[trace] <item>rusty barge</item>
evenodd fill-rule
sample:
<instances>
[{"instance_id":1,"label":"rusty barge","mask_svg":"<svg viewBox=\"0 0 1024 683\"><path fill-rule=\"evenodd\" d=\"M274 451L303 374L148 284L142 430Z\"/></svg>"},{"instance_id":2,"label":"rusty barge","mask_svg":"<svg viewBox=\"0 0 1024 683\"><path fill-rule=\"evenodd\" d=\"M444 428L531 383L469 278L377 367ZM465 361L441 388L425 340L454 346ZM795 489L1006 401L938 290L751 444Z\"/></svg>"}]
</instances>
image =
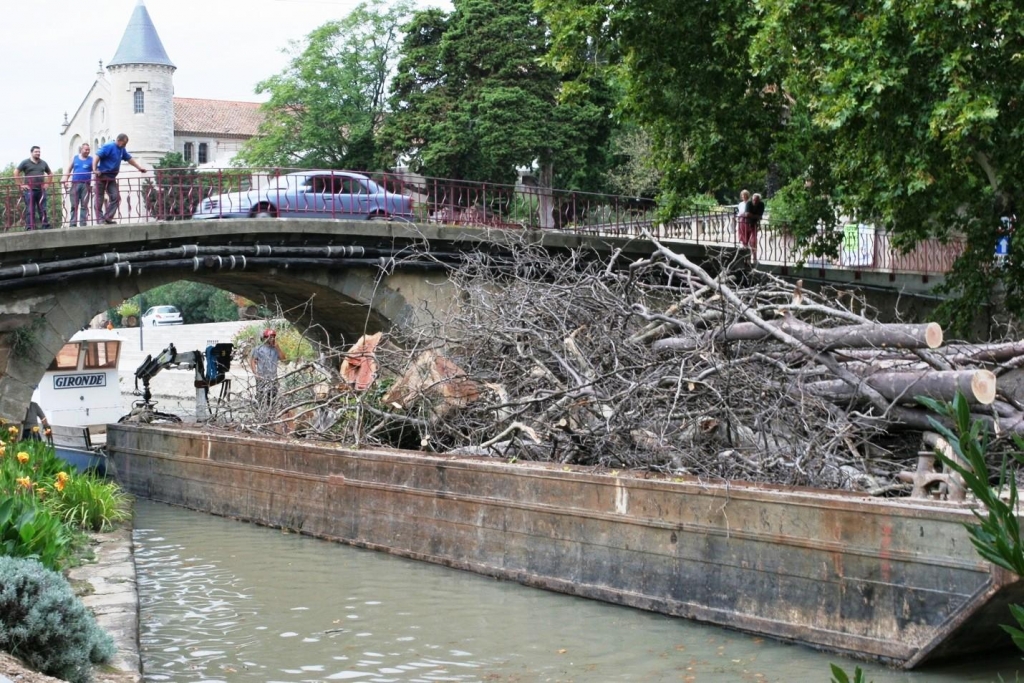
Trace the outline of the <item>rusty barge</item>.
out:
<instances>
[{"instance_id":1,"label":"rusty barge","mask_svg":"<svg viewBox=\"0 0 1024 683\"><path fill-rule=\"evenodd\" d=\"M994 649L1011 643L999 625L1011 619L1006 605L1024 602L1024 581L980 559L963 525L974 519L970 509L959 505L737 483L652 479L622 473L567 471L558 465L459 458L398 451L354 450L329 445L253 438L189 428L115 425L108 432L108 455L120 482L134 495L548 589L687 618L911 668L936 660Z\"/></svg>"}]
</instances>

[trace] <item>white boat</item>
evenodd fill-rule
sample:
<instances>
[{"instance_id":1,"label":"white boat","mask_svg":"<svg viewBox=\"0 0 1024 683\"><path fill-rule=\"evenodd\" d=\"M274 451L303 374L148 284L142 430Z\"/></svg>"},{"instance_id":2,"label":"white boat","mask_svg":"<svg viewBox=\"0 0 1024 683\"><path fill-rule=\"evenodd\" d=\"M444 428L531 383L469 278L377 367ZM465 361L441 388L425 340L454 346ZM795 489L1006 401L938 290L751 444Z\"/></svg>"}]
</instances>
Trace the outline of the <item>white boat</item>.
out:
<instances>
[{"instance_id":1,"label":"white boat","mask_svg":"<svg viewBox=\"0 0 1024 683\"><path fill-rule=\"evenodd\" d=\"M105 442L106 424L117 422L125 413L119 384L118 367L122 342L114 330L90 330L79 331L60 350L44 374L32 398L43 410L51 427L54 445L58 455L80 470L95 469L102 473L105 469L105 457L100 449Z\"/></svg>"}]
</instances>

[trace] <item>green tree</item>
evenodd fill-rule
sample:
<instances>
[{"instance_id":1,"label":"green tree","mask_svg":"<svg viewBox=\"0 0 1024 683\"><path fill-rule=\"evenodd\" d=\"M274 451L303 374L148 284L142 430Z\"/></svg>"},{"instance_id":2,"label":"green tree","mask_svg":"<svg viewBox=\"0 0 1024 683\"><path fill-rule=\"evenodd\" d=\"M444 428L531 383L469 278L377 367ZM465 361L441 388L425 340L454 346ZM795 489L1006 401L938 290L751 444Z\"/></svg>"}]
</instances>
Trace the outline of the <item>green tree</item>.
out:
<instances>
[{"instance_id":1,"label":"green tree","mask_svg":"<svg viewBox=\"0 0 1024 683\"><path fill-rule=\"evenodd\" d=\"M740 187L782 192L795 231L810 239L820 233L828 240L841 216L855 217L888 229L907 245L929 236L967 236L968 248L947 285L963 299L947 311L971 312L999 280L1006 286L1011 311L1024 312L1024 244L1015 243L1008 268L990 267L1000 217L1016 212L1024 168L1020 160L1024 135L1024 28L1017 19L1020 6L1013 0L980 3L949 0L909 3L784 0L697 2L693 0L627 0L610 4L593 0L537 0L552 27L554 47L550 62L577 72L612 69L625 88L624 113L651 133L667 205L690 193ZM586 59L594 45L606 46L607 64Z\"/></svg>"},{"instance_id":2,"label":"green tree","mask_svg":"<svg viewBox=\"0 0 1024 683\"><path fill-rule=\"evenodd\" d=\"M182 220L191 218L203 197L199 174L193 165L189 164L180 153L174 152L165 155L155 163L152 172L152 179L146 178L143 183L145 200L149 214L161 220Z\"/></svg>"},{"instance_id":3,"label":"green tree","mask_svg":"<svg viewBox=\"0 0 1024 683\"><path fill-rule=\"evenodd\" d=\"M383 121L390 80L401 39L400 27L408 18L412 7L408 0L387 4L381 0L371 0L360 4L343 19L326 23L310 33L303 44L293 44L291 61L285 71L257 84L256 93L269 93L270 99L262 108L265 118L256 137L246 142L237 158L240 163L259 166L371 169L377 158L375 132Z\"/></svg>"},{"instance_id":4,"label":"green tree","mask_svg":"<svg viewBox=\"0 0 1024 683\"><path fill-rule=\"evenodd\" d=\"M142 313L152 306L163 305L172 305L178 308L187 324L233 321L238 320L238 308L227 292L211 285L182 280L158 287L133 297L129 300L137 302ZM120 315L112 308L108 313L109 319L120 325Z\"/></svg>"},{"instance_id":5,"label":"green tree","mask_svg":"<svg viewBox=\"0 0 1024 683\"><path fill-rule=\"evenodd\" d=\"M561 98L563 79L540 59L548 52L547 27L534 10L530 0L455 0L452 13L431 9L417 12L408 26L391 99L391 109L381 136L388 152L408 158L413 169L426 175L505 183L514 182L518 168L537 167L543 185L595 190L603 183L608 153L608 141L613 124L610 112L614 100L610 86L596 78L589 89Z\"/></svg>"}]
</instances>

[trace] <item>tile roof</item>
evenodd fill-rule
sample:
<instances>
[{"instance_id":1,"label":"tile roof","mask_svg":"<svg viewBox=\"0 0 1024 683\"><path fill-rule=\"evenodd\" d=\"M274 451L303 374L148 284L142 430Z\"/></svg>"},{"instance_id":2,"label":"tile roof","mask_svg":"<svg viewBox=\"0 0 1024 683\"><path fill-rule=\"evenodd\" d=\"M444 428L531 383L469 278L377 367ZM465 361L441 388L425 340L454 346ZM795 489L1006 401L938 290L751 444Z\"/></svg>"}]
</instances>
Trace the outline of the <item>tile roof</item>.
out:
<instances>
[{"instance_id":1,"label":"tile roof","mask_svg":"<svg viewBox=\"0 0 1024 683\"><path fill-rule=\"evenodd\" d=\"M132 64L153 64L174 67L163 46L144 3L140 0L131 17L113 59L106 66L114 66Z\"/></svg>"},{"instance_id":2,"label":"tile roof","mask_svg":"<svg viewBox=\"0 0 1024 683\"><path fill-rule=\"evenodd\" d=\"M174 97L173 101L174 109L174 134L208 134L218 136L254 137L264 117L260 111L261 103Z\"/></svg>"}]
</instances>

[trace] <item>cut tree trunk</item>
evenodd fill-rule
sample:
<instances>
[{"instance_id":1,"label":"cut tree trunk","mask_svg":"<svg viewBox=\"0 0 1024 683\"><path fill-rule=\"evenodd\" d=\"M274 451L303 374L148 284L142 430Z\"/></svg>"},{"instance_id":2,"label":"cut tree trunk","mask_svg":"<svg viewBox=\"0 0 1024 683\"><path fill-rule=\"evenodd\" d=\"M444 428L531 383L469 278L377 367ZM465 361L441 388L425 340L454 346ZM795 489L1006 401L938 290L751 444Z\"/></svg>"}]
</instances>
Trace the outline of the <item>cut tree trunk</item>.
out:
<instances>
[{"instance_id":1,"label":"cut tree trunk","mask_svg":"<svg viewBox=\"0 0 1024 683\"><path fill-rule=\"evenodd\" d=\"M911 403L918 395L938 400L951 401L959 391L973 404L990 405L996 398L996 378L992 372L985 370L969 370L965 371L930 371L921 373L881 372L864 378L864 382L887 399ZM861 392L841 380L829 380L807 384L806 388L816 395L832 400L846 400L856 396Z\"/></svg>"},{"instance_id":2,"label":"cut tree trunk","mask_svg":"<svg viewBox=\"0 0 1024 683\"><path fill-rule=\"evenodd\" d=\"M791 319L772 325L817 350L830 350L844 348L936 348L942 344L943 335L941 327L937 323L915 324L868 324L841 326L830 328L818 328L800 321ZM721 336L727 340L759 340L769 337L768 331L751 322L741 322L727 327Z\"/></svg>"}]
</instances>

